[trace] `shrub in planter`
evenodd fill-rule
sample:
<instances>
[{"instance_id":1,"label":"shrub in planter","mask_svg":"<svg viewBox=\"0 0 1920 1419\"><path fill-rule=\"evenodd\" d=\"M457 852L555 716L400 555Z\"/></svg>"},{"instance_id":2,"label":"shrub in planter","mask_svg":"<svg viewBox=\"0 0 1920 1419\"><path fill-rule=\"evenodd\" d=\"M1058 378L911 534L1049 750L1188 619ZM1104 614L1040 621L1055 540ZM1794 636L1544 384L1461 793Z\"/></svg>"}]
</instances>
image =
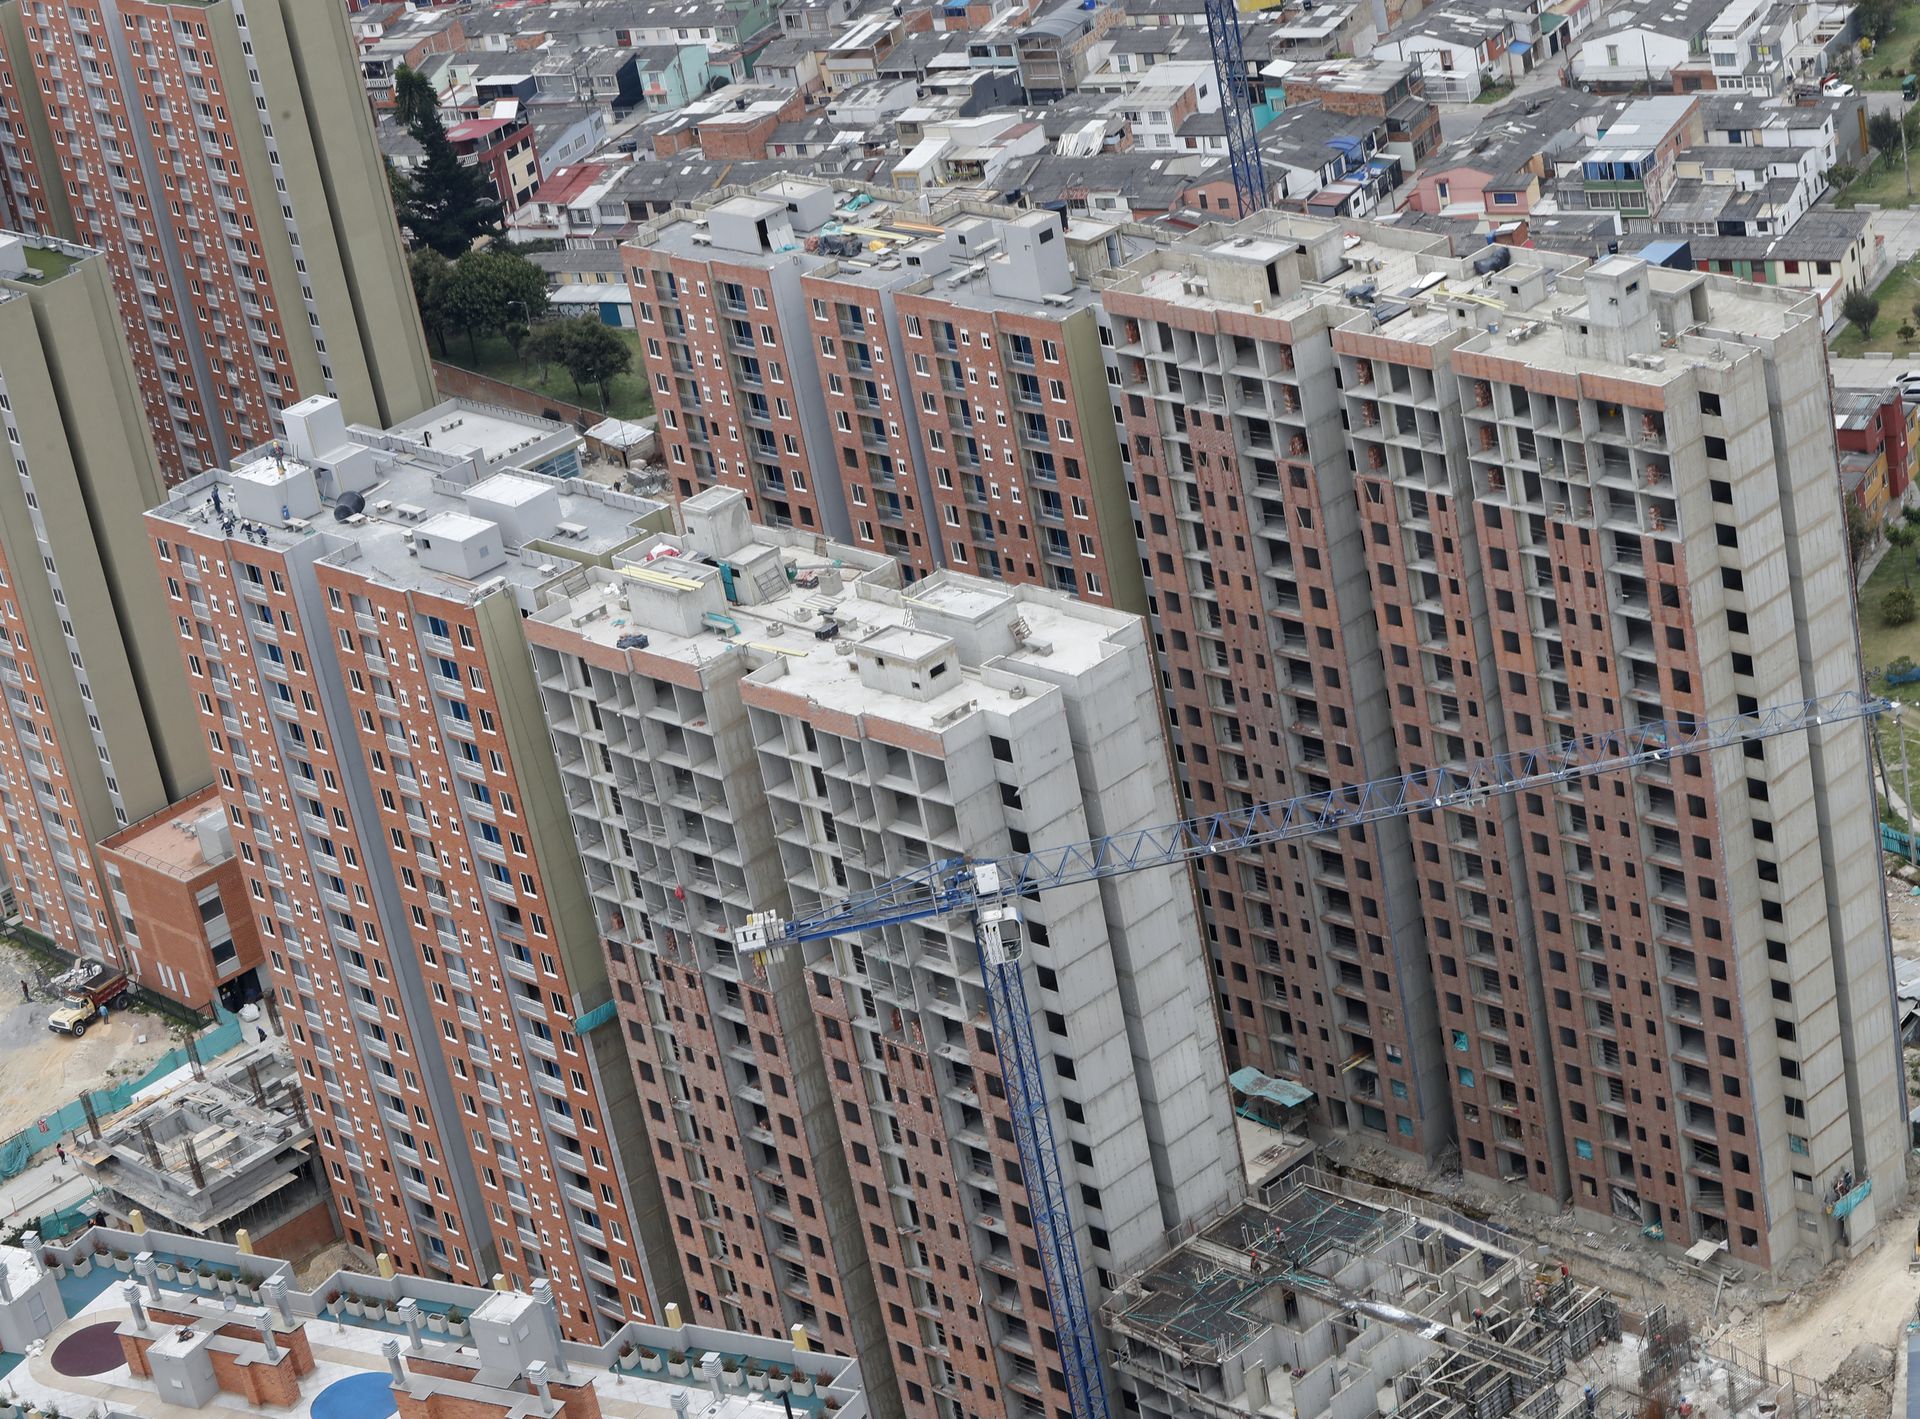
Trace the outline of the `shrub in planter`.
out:
<instances>
[{"instance_id":1,"label":"shrub in planter","mask_svg":"<svg viewBox=\"0 0 1920 1419\"><path fill-rule=\"evenodd\" d=\"M667 1364L668 1372L675 1377L685 1377L689 1375L689 1366L686 1353L678 1351L669 1353Z\"/></svg>"},{"instance_id":2,"label":"shrub in planter","mask_svg":"<svg viewBox=\"0 0 1920 1419\"><path fill-rule=\"evenodd\" d=\"M345 1308L349 1315L360 1317L365 1315L365 1302L356 1294L349 1294L345 1299Z\"/></svg>"},{"instance_id":3,"label":"shrub in planter","mask_svg":"<svg viewBox=\"0 0 1920 1419\"><path fill-rule=\"evenodd\" d=\"M816 1386L814 1378L810 1373L796 1368L793 1375L792 1384L794 1394L805 1396L814 1394Z\"/></svg>"},{"instance_id":4,"label":"shrub in planter","mask_svg":"<svg viewBox=\"0 0 1920 1419\"><path fill-rule=\"evenodd\" d=\"M210 1268L200 1267L195 1274L195 1282L199 1290L210 1292L215 1289L215 1274Z\"/></svg>"},{"instance_id":5,"label":"shrub in planter","mask_svg":"<svg viewBox=\"0 0 1920 1419\"><path fill-rule=\"evenodd\" d=\"M765 1371L758 1363L749 1366L747 1370L747 1382L750 1389L756 1392L763 1392L767 1389L768 1381Z\"/></svg>"},{"instance_id":6,"label":"shrub in planter","mask_svg":"<svg viewBox=\"0 0 1920 1419\"><path fill-rule=\"evenodd\" d=\"M93 1261L92 1255L85 1253L80 1253L74 1256L71 1266L72 1272L75 1277L89 1275L92 1269Z\"/></svg>"},{"instance_id":7,"label":"shrub in planter","mask_svg":"<svg viewBox=\"0 0 1920 1419\"><path fill-rule=\"evenodd\" d=\"M171 1281L177 1279L178 1269L174 1262L156 1259L155 1264L155 1274L158 1279Z\"/></svg>"},{"instance_id":8,"label":"shrub in planter","mask_svg":"<svg viewBox=\"0 0 1920 1419\"><path fill-rule=\"evenodd\" d=\"M769 1370L769 1387L771 1392L777 1394L786 1394L792 1389L792 1375L782 1367L774 1366Z\"/></svg>"},{"instance_id":9,"label":"shrub in planter","mask_svg":"<svg viewBox=\"0 0 1920 1419\"><path fill-rule=\"evenodd\" d=\"M436 1311L425 1311L425 1316L427 1327L431 1332L445 1334L447 1327L447 1319L444 1313Z\"/></svg>"},{"instance_id":10,"label":"shrub in planter","mask_svg":"<svg viewBox=\"0 0 1920 1419\"><path fill-rule=\"evenodd\" d=\"M341 1294L337 1290L326 1293L323 1303L323 1307L329 1316L336 1319L341 1315L343 1308L343 1302Z\"/></svg>"},{"instance_id":11,"label":"shrub in planter","mask_svg":"<svg viewBox=\"0 0 1920 1419\"><path fill-rule=\"evenodd\" d=\"M120 1251L115 1251L111 1254L113 1264L116 1270L122 1273L131 1273L133 1269L133 1258L127 1253Z\"/></svg>"},{"instance_id":12,"label":"shrub in planter","mask_svg":"<svg viewBox=\"0 0 1920 1419\"><path fill-rule=\"evenodd\" d=\"M648 1373L660 1373L664 1366L664 1360L658 1352L651 1349L641 1349L639 1356L639 1362L642 1370Z\"/></svg>"}]
</instances>

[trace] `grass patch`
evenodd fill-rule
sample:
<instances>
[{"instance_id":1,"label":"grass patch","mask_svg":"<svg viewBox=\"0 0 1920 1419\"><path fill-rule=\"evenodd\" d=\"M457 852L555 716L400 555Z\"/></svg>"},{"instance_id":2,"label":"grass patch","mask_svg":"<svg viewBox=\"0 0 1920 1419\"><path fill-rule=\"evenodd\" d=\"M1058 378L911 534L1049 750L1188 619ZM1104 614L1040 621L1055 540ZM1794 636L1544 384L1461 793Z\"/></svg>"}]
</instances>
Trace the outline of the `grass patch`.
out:
<instances>
[{"instance_id":1,"label":"grass patch","mask_svg":"<svg viewBox=\"0 0 1920 1419\"><path fill-rule=\"evenodd\" d=\"M1906 208L1916 199L1908 196L1905 173L1899 154L1895 152L1878 158L1837 196L1835 205L1843 207L1866 204L1889 208ZM1920 151L1913 154L1915 192L1920 194Z\"/></svg>"},{"instance_id":2,"label":"grass patch","mask_svg":"<svg viewBox=\"0 0 1920 1419\"><path fill-rule=\"evenodd\" d=\"M502 336L483 337L471 348L463 335L452 335L448 339L446 352L439 357L448 364L507 383L541 396L594 409L599 407L599 391L590 384L577 391L570 376L559 365L551 366L543 383L539 365L522 365ZM632 369L612 382L610 403L606 412L616 417L631 420L651 415L653 408L637 336L632 330L617 330L617 334L631 346L633 357Z\"/></svg>"},{"instance_id":3,"label":"grass patch","mask_svg":"<svg viewBox=\"0 0 1920 1419\"><path fill-rule=\"evenodd\" d=\"M1891 715L1879 717L1874 727L1895 790L1902 788L1900 738L1905 738L1908 763L1916 774L1916 797L1920 797L1920 681L1891 687L1885 682L1885 667L1904 656L1920 662L1920 618L1901 626L1888 625L1880 613L1881 602L1892 590L1908 584L1920 595L1920 565L1915 562L1920 548L1889 548L1861 590L1858 607L1862 663L1866 670L1869 689L1907 706L1897 726Z\"/></svg>"},{"instance_id":4,"label":"grass patch","mask_svg":"<svg viewBox=\"0 0 1920 1419\"><path fill-rule=\"evenodd\" d=\"M1895 12L1895 25L1891 34L1876 44L1872 55L1861 64L1853 74L1844 77L1863 90L1898 90L1905 75L1909 70L1907 66L1920 39L1920 4L1901 5ZM1890 74L1882 75L1882 69L1890 69Z\"/></svg>"},{"instance_id":5,"label":"grass patch","mask_svg":"<svg viewBox=\"0 0 1920 1419\"><path fill-rule=\"evenodd\" d=\"M81 259L56 250L27 246L23 251L28 268L39 273L42 280L50 281L62 275Z\"/></svg>"},{"instance_id":6,"label":"grass patch","mask_svg":"<svg viewBox=\"0 0 1920 1419\"><path fill-rule=\"evenodd\" d=\"M1472 102L1479 104L1497 104L1512 94L1515 87L1511 82L1486 86Z\"/></svg>"},{"instance_id":7,"label":"grass patch","mask_svg":"<svg viewBox=\"0 0 1920 1419\"><path fill-rule=\"evenodd\" d=\"M1854 357L1870 352L1898 353L1920 348L1920 332L1910 339L1903 339L1898 332L1902 325L1910 324L1920 328L1920 317L1916 317L1913 307L1920 298L1920 259L1912 259L1894 268L1874 291L1881 308L1871 330L1862 331L1850 325L1833 340L1832 353L1839 357Z\"/></svg>"}]
</instances>

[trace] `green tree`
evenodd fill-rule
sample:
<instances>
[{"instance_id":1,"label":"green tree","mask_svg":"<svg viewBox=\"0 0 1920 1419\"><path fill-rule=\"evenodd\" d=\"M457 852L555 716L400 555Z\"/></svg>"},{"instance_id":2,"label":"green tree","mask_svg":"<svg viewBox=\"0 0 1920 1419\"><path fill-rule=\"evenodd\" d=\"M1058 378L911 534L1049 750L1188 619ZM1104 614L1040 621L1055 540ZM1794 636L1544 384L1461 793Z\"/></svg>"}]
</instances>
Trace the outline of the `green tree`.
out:
<instances>
[{"instance_id":1,"label":"green tree","mask_svg":"<svg viewBox=\"0 0 1920 1419\"><path fill-rule=\"evenodd\" d=\"M548 301L545 273L514 251L489 249L465 252L451 267L440 306L448 323L461 329L468 336L470 352L477 360L477 339L505 330L508 324L528 325L546 313Z\"/></svg>"},{"instance_id":2,"label":"green tree","mask_svg":"<svg viewBox=\"0 0 1920 1419\"><path fill-rule=\"evenodd\" d=\"M502 328L502 335L508 344L516 359L521 361L521 370L524 375L525 363L522 354L523 349L530 332L529 327L519 320L511 320Z\"/></svg>"},{"instance_id":3,"label":"green tree","mask_svg":"<svg viewBox=\"0 0 1920 1419\"><path fill-rule=\"evenodd\" d=\"M540 366L540 384L544 386L548 382L551 366L557 363L565 366L568 341L568 320L548 320L532 326L520 350L521 358L529 363L537 361Z\"/></svg>"},{"instance_id":4,"label":"green tree","mask_svg":"<svg viewBox=\"0 0 1920 1419\"><path fill-rule=\"evenodd\" d=\"M1911 322L1903 322L1897 331L1899 338L1906 343L1911 343L1916 333L1916 328Z\"/></svg>"},{"instance_id":5,"label":"green tree","mask_svg":"<svg viewBox=\"0 0 1920 1419\"><path fill-rule=\"evenodd\" d=\"M1855 9L1860 36L1876 44L1888 37L1896 28L1899 0L1862 0Z\"/></svg>"},{"instance_id":6,"label":"green tree","mask_svg":"<svg viewBox=\"0 0 1920 1419\"><path fill-rule=\"evenodd\" d=\"M503 212L488 171L462 163L446 133L435 104L421 100L418 89L432 90L417 73L408 81L407 128L422 148L422 160L409 174L392 178L397 211L415 246L428 246L453 260L470 250L478 237L497 232ZM412 71L396 71L396 105L399 109L399 73Z\"/></svg>"},{"instance_id":7,"label":"green tree","mask_svg":"<svg viewBox=\"0 0 1920 1419\"><path fill-rule=\"evenodd\" d=\"M1902 134L1900 120L1892 113L1881 111L1872 114L1868 122L1868 136L1870 144L1884 157L1897 154L1901 146Z\"/></svg>"},{"instance_id":8,"label":"green tree","mask_svg":"<svg viewBox=\"0 0 1920 1419\"><path fill-rule=\"evenodd\" d=\"M446 340L449 321L446 306L447 288L453 267L444 256L431 248L423 248L411 255L409 266L413 288L423 325L442 356L447 355Z\"/></svg>"},{"instance_id":9,"label":"green tree","mask_svg":"<svg viewBox=\"0 0 1920 1419\"><path fill-rule=\"evenodd\" d=\"M1848 291L1843 299L1842 312L1845 319L1858 330L1863 337L1869 336L1879 311L1879 303L1873 295L1859 287Z\"/></svg>"},{"instance_id":10,"label":"green tree","mask_svg":"<svg viewBox=\"0 0 1920 1419\"><path fill-rule=\"evenodd\" d=\"M589 315L573 318L565 323L569 326L564 363L578 391L586 384L597 385L600 394L601 408L604 412L610 403L612 379L632 368L632 347L597 318Z\"/></svg>"},{"instance_id":11,"label":"green tree","mask_svg":"<svg viewBox=\"0 0 1920 1419\"><path fill-rule=\"evenodd\" d=\"M1914 593L1907 587L1899 586L1884 594L1880 604L1882 622L1889 626L1898 626L1910 623L1916 615L1916 603Z\"/></svg>"},{"instance_id":12,"label":"green tree","mask_svg":"<svg viewBox=\"0 0 1920 1419\"><path fill-rule=\"evenodd\" d=\"M394 83L394 115L397 122L417 137L422 126L430 117L437 120L438 96L430 81L417 70L403 63L396 68Z\"/></svg>"},{"instance_id":13,"label":"green tree","mask_svg":"<svg viewBox=\"0 0 1920 1419\"><path fill-rule=\"evenodd\" d=\"M1920 505L1909 505L1902 510L1901 516L1908 525L1920 525Z\"/></svg>"},{"instance_id":14,"label":"green tree","mask_svg":"<svg viewBox=\"0 0 1920 1419\"><path fill-rule=\"evenodd\" d=\"M1876 533L1865 510L1858 501L1851 497L1844 498L1846 522L1846 530L1850 562L1856 572L1862 559L1875 539Z\"/></svg>"}]
</instances>

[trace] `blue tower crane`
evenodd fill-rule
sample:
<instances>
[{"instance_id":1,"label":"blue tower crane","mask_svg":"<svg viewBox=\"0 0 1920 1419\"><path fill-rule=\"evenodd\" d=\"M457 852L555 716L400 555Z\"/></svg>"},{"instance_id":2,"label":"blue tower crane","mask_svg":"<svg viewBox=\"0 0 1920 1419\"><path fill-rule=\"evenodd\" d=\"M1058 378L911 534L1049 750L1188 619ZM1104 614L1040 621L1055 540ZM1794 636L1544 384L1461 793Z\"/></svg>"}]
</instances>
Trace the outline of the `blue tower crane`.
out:
<instances>
[{"instance_id":1,"label":"blue tower crane","mask_svg":"<svg viewBox=\"0 0 1920 1419\"><path fill-rule=\"evenodd\" d=\"M1332 788L1244 808L995 859L947 858L837 903L789 920L770 912L754 913L734 935L738 952L760 958L803 943L937 917L971 914L998 1049L1074 1419L1111 1419L1102 1366L1035 1041L1016 932L1020 900L1047 890L1358 827L1398 816L1473 806L1490 799L1882 714L1889 702L1856 690L1718 718L1649 721L1456 765L1419 769L1405 775Z\"/></svg>"},{"instance_id":2,"label":"blue tower crane","mask_svg":"<svg viewBox=\"0 0 1920 1419\"><path fill-rule=\"evenodd\" d=\"M1269 192L1260 151L1251 90L1247 75L1237 0L1205 0L1206 18L1239 213L1243 217L1268 206Z\"/></svg>"}]
</instances>

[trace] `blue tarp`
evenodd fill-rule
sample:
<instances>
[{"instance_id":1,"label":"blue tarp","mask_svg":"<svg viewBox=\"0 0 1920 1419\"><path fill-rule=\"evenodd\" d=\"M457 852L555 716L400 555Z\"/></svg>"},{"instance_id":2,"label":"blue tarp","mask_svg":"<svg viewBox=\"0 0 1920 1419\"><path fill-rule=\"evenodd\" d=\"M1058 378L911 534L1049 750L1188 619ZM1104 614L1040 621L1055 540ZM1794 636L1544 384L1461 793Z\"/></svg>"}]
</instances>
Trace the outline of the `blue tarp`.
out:
<instances>
[{"instance_id":1,"label":"blue tarp","mask_svg":"<svg viewBox=\"0 0 1920 1419\"><path fill-rule=\"evenodd\" d=\"M1532 46L1531 42L1525 41L1516 41L1508 46L1509 52L1523 55L1530 52Z\"/></svg>"},{"instance_id":2,"label":"blue tarp","mask_svg":"<svg viewBox=\"0 0 1920 1419\"><path fill-rule=\"evenodd\" d=\"M1258 1098L1289 1108L1303 1105L1315 1098L1314 1091L1291 1080L1269 1078L1256 1069L1245 1067L1234 1072L1230 1077L1230 1083L1236 1091L1249 1097Z\"/></svg>"}]
</instances>

